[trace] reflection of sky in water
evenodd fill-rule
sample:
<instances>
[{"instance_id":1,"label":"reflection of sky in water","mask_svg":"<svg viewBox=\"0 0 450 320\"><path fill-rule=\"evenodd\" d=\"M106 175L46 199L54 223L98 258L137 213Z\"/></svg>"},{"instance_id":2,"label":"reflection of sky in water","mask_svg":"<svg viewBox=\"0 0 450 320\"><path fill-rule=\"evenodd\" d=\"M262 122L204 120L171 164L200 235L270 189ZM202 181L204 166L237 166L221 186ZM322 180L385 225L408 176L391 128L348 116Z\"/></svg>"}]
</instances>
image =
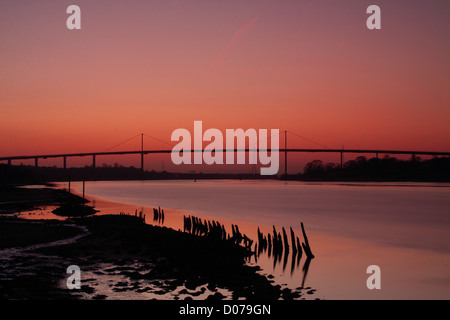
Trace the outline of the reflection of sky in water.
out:
<instances>
[{"instance_id":1,"label":"reflection of sky in water","mask_svg":"<svg viewBox=\"0 0 450 320\"><path fill-rule=\"evenodd\" d=\"M102 263L92 266L92 270L83 270L81 284L82 289L80 293L84 299L91 299L103 295L105 299L122 300L144 300L155 299L172 300L175 298L182 300L189 297L195 300L203 300L219 291L226 299L231 299L231 293L225 289L215 288L215 290L209 290L207 284L199 286L194 290L187 289L184 285L179 285L174 288L171 284L172 279L155 279L150 281L143 279L131 279L122 273L131 272L138 272L135 270L143 270L148 271L148 265L145 265L136 260L127 265L118 267L114 264L108 263ZM67 285L63 282L59 285L63 288Z\"/></svg>"}]
</instances>

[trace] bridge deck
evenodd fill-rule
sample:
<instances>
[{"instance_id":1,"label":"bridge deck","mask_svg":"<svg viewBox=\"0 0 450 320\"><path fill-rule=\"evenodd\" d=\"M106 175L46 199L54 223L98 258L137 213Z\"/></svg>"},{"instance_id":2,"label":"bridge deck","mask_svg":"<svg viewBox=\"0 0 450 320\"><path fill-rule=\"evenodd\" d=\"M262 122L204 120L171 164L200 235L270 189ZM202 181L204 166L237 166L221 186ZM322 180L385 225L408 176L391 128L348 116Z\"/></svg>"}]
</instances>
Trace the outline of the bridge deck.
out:
<instances>
[{"instance_id":1,"label":"bridge deck","mask_svg":"<svg viewBox=\"0 0 450 320\"><path fill-rule=\"evenodd\" d=\"M450 152L424 151L396 150L360 149L291 149L283 149L273 150L282 153L288 152L301 153L344 153L367 154L401 154L420 155L443 156L450 156ZM167 150L118 151L108 152L71 153L57 154L25 155L17 156L8 156L0 157L0 161L13 160L40 159L72 157L101 156L116 155L139 154L159 154L170 153L174 150L165 149ZM270 151L272 150L261 149L224 149L220 150L215 150L215 152L226 152L230 151L235 152L249 152ZM209 150L191 150L191 152L204 152Z\"/></svg>"}]
</instances>

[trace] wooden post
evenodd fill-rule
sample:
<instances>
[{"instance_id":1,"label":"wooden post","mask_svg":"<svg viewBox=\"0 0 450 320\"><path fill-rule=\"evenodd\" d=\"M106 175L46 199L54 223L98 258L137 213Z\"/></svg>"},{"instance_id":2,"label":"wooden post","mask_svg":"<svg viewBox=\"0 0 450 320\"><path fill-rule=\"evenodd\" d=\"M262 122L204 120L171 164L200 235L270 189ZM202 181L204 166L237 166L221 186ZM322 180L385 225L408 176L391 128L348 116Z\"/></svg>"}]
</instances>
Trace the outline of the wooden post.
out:
<instances>
[{"instance_id":1,"label":"wooden post","mask_svg":"<svg viewBox=\"0 0 450 320\"><path fill-rule=\"evenodd\" d=\"M303 248L307 257L311 259L314 258L314 255L312 254L308 239L306 235L306 234L303 223L301 221L301 227L304 239L304 243L302 243Z\"/></svg>"},{"instance_id":2,"label":"wooden post","mask_svg":"<svg viewBox=\"0 0 450 320\"><path fill-rule=\"evenodd\" d=\"M286 255L289 251L289 248L288 239L284 226L282 229L283 237L285 251Z\"/></svg>"},{"instance_id":3,"label":"wooden post","mask_svg":"<svg viewBox=\"0 0 450 320\"><path fill-rule=\"evenodd\" d=\"M293 249L293 253L296 254L297 250L295 242L295 235L293 230L291 226L290 228L291 238L292 247Z\"/></svg>"}]
</instances>

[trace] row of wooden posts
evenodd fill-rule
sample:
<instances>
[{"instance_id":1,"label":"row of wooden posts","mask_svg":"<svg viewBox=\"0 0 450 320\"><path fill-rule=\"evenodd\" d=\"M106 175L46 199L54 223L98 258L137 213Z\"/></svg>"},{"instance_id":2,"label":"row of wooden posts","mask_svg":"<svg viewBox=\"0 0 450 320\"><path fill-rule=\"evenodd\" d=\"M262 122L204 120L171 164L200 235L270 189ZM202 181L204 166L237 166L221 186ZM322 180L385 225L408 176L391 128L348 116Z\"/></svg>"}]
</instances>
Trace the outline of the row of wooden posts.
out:
<instances>
[{"instance_id":1,"label":"row of wooden posts","mask_svg":"<svg viewBox=\"0 0 450 320\"><path fill-rule=\"evenodd\" d=\"M159 207L157 208L159 209L153 208L153 222L158 222L156 223L163 224L164 222L164 210ZM138 212L136 208L134 216L140 219L145 223L145 219L146 215L141 211ZM120 215L131 215L129 214L124 212L120 212Z\"/></svg>"},{"instance_id":2,"label":"row of wooden posts","mask_svg":"<svg viewBox=\"0 0 450 320\"><path fill-rule=\"evenodd\" d=\"M307 275L311 260L315 257L312 252L303 222L300 223L303 238L303 242L295 233L291 226L289 237L284 226L279 233L274 225L272 228L272 232L267 234L261 232L259 226L257 230L257 241L253 247L254 241L240 231L238 225L231 224L232 231L231 235L227 233L224 225L217 221L213 220L211 221L193 216L183 216L184 224L183 231L196 236L203 236L221 241L230 241L237 245L241 245L253 253L248 258L254 257L255 263L259 258L261 253L267 252L269 258L273 260L274 269L277 263L283 264L283 272L287 266L288 258L291 255L291 275L299 265L301 257L305 252L306 259L302 269L303 271L303 277L301 286L304 287L305 280ZM159 207L153 209L153 223L164 224L164 210ZM134 216L140 219L145 223L145 214L136 210ZM120 212L121 215L130 215L123 212Z\"/></svg>"},{"instance_id":3,"label":"row of wooden posts","mask_svg":"<svg viewBox=\"0 0 450 320\"><path fill-rule=\"evenodd\" d=\"M289 256L291 256L291 275L297 267L299 267L301 258L304 251L306 258L302 269L303 271L302 287L304 287L306 276L308 272L311 261L315 256L312 252L305 230L303 223L300 223L303 236L303 242L295 234L291 226L290 229L290 245L288 235L283 226L282 233L278 232L273 225L273 232L268 234L266 236L258 229L258 245L255 249L254 259L256 263L261 253L266 252L269 258L273 260L273 267L275 268L278 262L283 265L283 271L285 270L288 262Z\"/></svg>"},{"instance_id":4,"label":"row of wooden posts","mask_svg":"<svg viewBox=\"0 0 450 320\"><path fill-rule=\"evenodd\" d=\"M134 215L136 217L143 221L145 224L145 217L146 215L142 212L144 211L140 211L138 212L136 208ZM132 214L127 213L121 211L119 214L120 215L132 216L130 215Z\"/></svg>"},{"instance_id":5,"label":"row of wooden posts","mask_svg":"<svg viewBox=\"0 0 450 320\"><path fill-rule=\"evenodd\" d=\"M284 251L286 258L291 249L294 257L298 254L299 259L304 252L308 260L314 258L305 230L303 222L300 223L303 237L303 243L295 234L291 226L290 229L290 242L284 226L281 232L277 232L276 228L274 225L272 233L268 233L267 236L262 233L258 226L257 233L258 240L254 248L254 252L256 256L263 252L267 251L270 258L272 254L275 260L280 259ZM238 245L242 245L246 248L252 250L253 240L249 238L246 234L242 234L239 229L238 225L232 224L232 235L227 233L224 225L217 221L201 220L203 219L193 216L183 216L184 224L183 231L198 236L207 236L219 240L229 240ZM164 224L164 210L159 207L153 209L153 222ZM134 216L145 222L145 214L141 211L136 210ZM124 211L119 214L125 215Z\"/></svg>"},{"instance_id":6,"label":"row of wooden posts","mask_svg":"<svg viewBox=\"0 0 450 320\"><path fill-rule=\"evenodd\" d=\"M291 244L289 244L288 236L284 227L282 229L282 233L278 232L274 225L272 234L265 235L260 231L259 226L257 231L258 237L258 241L254 248L254 253L258 254L266 250L275 257L281 256L284 250L286 256L292 247L293 256L298 254L300 258L303 251L308 259L314 258L304 227L303 222L301 222L301 226L303 237L303 243L295 234L291 226L290 229ZM183 216L184 225L182 230L197 236L206 236L220 240L230 240L236 244L240 245L242 244L245 248L252 249L253 240L247 237L247 235L241 233L237 225L232 224L232 235L226 233L225 226L215 220L209 221L193 216Z\"/></svg>"},{"instance_id":7,"label":"row of wooden posts","mask_svg":"<svg viewBox=\"0 0 450 320\"><path fill-rule=\"evenodd\" d=\"M157 208L159 209L153 208L153 222L157 222L161 224L165 223L164 222L164 210L159 207Z\"/></svg>"},{"instance_id":8,"label":"row of wooden posts","mask_svg":"<svg viewBox=\"0 0 450 320\"><path fill-rule=\"evenodd\" d=\"M199 236L207 236L219 240L229 240L236 244L241 245L241 244L246 248L251 249L253 242L247 235L241 233L237 225L232 225L232 235L228 234L227 233L224 226L221 223L214 220L211 221L202 219L194 216L183 216L184 223L183 227L183 231Z\"/></svg>"},{"instance_id":9,"label":"row of wooden posts","mask_svg":"<svg viewBox=\"0 0 450 320\"><path fill-rule=\"evenodd\" d=\"M305 252L306 257L310 259L315 258L310 247L303 223L301 221L301 227L304 241L300 242L299 236L296 236L291 226L290 231L291 245L289 245L288 237L286 231L284 227L282 227L282 234L276 230L275 226L273 226L273 233L266 236L261 232L259 227L257 231L258 235L258 242L259 246L257 252L268 251L270 256L271 252L275 256L280 256L284 251L287 256L291 248L294 255L298 254L301 258L303 252Z\"/></svg>"},{"instance_id":10,"label":"row of wooden posts","mask_svg":"<svg viewBox=\"0 0 450 320\"><path fill-rule=\"evenodd\" d=\"M303 242L295 233L291 226L290 229L290 237L283 226L279 233L274 225L272 228L272 233L265 234L261 232L259 226L257 230L257 241L252 249L252 246L254 241L240 231L238 225L231 224L232 231L231 235L227 233L224 225L217 221L201 220L203 219L193 216L183 216L184 224L183 231L198 236L203 236L222 241L230 241L237 245L241 245L253 253L252 255L256 262L262 252L267 252L269 258L273 259L274 269L278 262L283 264L283 272L285 269L288 261L288 257L291 256L291 275L299 265L301 257L305 252L306 260L303 267L303 273L302 288L304 284L311 260L315 257L312 252L303 222L300 223L303 238ZM164 210L159 207L153 209L153 223L164 224ZM140 219L145 223L145 214L136 210L134 216ZM121 216L126 213L120 212ZM284 255L284 261L282 261Z\"/></svg>"}]
</instances>

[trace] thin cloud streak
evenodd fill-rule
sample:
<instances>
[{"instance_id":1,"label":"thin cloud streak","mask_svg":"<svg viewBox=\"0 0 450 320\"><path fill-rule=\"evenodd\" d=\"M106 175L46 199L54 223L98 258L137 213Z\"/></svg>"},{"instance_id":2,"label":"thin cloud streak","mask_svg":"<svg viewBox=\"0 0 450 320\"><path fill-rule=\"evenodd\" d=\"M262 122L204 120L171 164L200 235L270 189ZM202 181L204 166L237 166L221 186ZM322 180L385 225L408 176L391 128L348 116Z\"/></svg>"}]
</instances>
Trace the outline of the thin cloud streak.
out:
<instances>
[{"instance_id":1,"label":"thin cloud streak","mask_svg":"<svg viewBox=\"0 0 450 320\"><path fill-rule=\"evenodd\" d=\"M243 39L252 26L258 21L260 14L257 15L257 16L240 26L224 49L221 52L216 59L210 66L208 70L208 73L214 72L218 69L237 46Z\"/></svg>"}]
</instances>

